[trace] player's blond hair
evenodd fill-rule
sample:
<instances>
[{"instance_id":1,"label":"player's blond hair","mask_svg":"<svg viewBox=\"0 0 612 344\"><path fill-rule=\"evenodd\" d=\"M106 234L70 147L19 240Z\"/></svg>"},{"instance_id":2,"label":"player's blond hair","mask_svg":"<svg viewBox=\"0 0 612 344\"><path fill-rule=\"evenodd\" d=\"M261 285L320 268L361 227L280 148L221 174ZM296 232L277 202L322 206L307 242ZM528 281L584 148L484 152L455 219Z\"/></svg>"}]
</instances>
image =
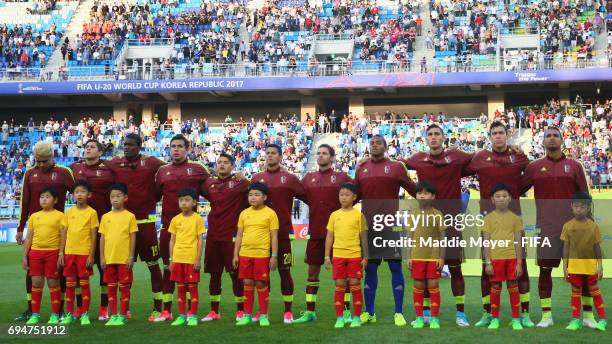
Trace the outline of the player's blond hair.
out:
<instances>
[{"instance_id":1,"label":"player's blond hair","mask_svg":"<svg viewBox=\"0 0 612 344\"><path fill-rule=\"evenodd\" d=\"M35 156L46 157L53 157L53 147L51 143L47 141L40 141L35 144L35 145L33 149L33 152Z\"/></svg>"}]
</instances>

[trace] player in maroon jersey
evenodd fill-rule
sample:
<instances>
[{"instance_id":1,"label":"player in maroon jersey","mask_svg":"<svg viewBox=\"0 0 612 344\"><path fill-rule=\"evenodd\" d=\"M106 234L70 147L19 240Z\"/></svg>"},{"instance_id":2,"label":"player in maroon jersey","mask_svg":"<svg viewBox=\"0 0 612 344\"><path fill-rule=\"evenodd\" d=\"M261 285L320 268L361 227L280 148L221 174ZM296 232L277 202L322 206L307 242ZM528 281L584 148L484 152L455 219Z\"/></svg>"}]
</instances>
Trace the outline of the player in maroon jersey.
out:
<instances>
[{"instance_id":1,"label":"player in maroon jersey","mask_svg":"<svg viewBox=\"0 0 612 344\"><path fill-rule=\"evenodd\" d=\"M46 188L51 187L58 191L59 196L55 208L60 211L64 212L66 197L67 193L72 192L74 184L74 180L70 169L56 164L54 160L52 145L47 141L40 141L33 147L33 153L36 160L36 165L26 171L23 178L22 185L19 222L15 239L20 246L24 243L23 234L26 223L30 215L41 210L40 204L38 201L40 191ZM26 286L28 305L28 309L14 320L23 321L28 320L31 314L31 295L32 281L30 276L26 273ZM62 276L60 279L62 290L62 294L65 290L65 280Z\"/></svg>"},{"instance_id":2,"label":"player in maroon jersey","mask_svg":"<svg viewBox=\"0 0 612 344\"><path fill-rule=\"evenodd\" d=\"M326 144L318 146L317 157L318 171L308 172L303 178L302 183L306 192L307 203L309 207L309 237L306 250L305 263L309 265L306 287L306 303L307 309L302 316L294 321L294 323L303 323L316 320L315 307L317 293L319 285L320 266L324 264L325 248L325 240L327 233L326 225L332 212L341 208L337 194L342 184L353 181L346 173L333 170L335 152L332 147Z\"/></svg>"},{"instance_id":3,"label":"player in maroon jersey","mask_svg":"<svg viewBox=\"0 0 612 344\"><path fill-rule=\"evenodd\" d=\"M395 215L399 208L399 193L401 187L413 196L415 192L415 186L409 176L405 167L401 162L392 160L386 157L387 145L384 137L375 134L370 141L370 152L371 158L359 165L356 172L355 182L358 186L363 205L362 210L370 226L368 234L370 245L369 249L370 257L366 270L364 285L364 291L366 307L366 312L362 312L361 319L363 323L376 322L375 307L375 300L378 283L378 267L384 257L387 262L392 274L392 287L395 304L395 310L394 321L397 326L405 326L406 322L403 316L404 279L401 261L401 252L397 250L390 252L384 251L372 245L372 240L377 236L385 236L385 239L399 239L399 233L391 230L376 232L371 229L373 215Z\"/></svg>"},{"instance_id":4,"label":"player in maroon jersey","mask_svg":"<svg viewBox=\"0 0 612 344\"><path fill-rule=\"evenodd\" d=\"M105 161L100 159L103 151L103 145L95 139L91 139L85 143L85 159L79 161L70 166L76 181L85 179L92 185L91 196L87 202L97 213L99 221L103 215L111 210L109 187L114 183L114 174L108 166ZM95 260L100 276L100 288L101 292L100 303L101 303L98 315L98 320L108 320L108 297L106 284L103 280L103 275L99 260L99 241L100 237L98 234L96 250Z\"/></svg>"},{"instance_id":5,"label":"player in maroon jersey","mask_svg":"<svg viewBox=\"0 0 612 344\"><path fill-rule=\"evenodd\" d=\"M248 208L248 195L249 181L238 175L233 174L235 159L231 156L222 152L216 160L216 178L208 178L201 188L201 193L210 203L210 211L207 218L207 236L204 263L204 272L210 273L211 277L209 287L211 302L211 311L201 320L205 322L220 319L219 305L221 296L222 276L224 270L230 274L237 309L236 320L240 320L243 315L243 305L244 301L243 284L238 278L238 272L233 266L232 261L234 249L233 239L236 232L239 217L242 210Z\"/></svg>"},{"instance_id":6,"label":"player in maroon jersey","mask_svg":"<svg viewBox=\"0 0 612 344\"><path fill-rule=\"evenodd\" d=\"M520 184L521 176L529 162L524 153L517 153L508 146L508 138L506 126L498 121L494 121L489 128L489 133L492 149L477 152L467 168L469 173L478 175L480 194L480 211L482 215L494 211L494 206L490 199L492 190L496 183L502 183L510 188L512 199L509 208L518 215L521 216L520 199ZM519 289L521 300L521 324L525 327L530 328L535 326L529 316L529 279L526 261L524 252L523 257L522 273L519 279ZM474 326L478 327L488 326L491 320L490 292L491 288L488 276L485 271L484 261L481 276L481 290L483 299L484 315Z\"/></svg>"},{"instance_id":7,"label":"player in maroon jersey","mask_svg":"<svg viewBox=\"0 0 612 344\"><path fill-rule=\"evenodd\" d=\"M537 225L540 229L540 238L550 240L550 247L538 246L538 264L540 268L539 285L539 293L542 310L542 320L538 323L537 327L548 327L553 325L553 321L551 309L552 283L552 269L559 266L562 255L562 244L560 237L563 225L572 218L571 200L575 191L588 192L588 186L582 165L576 160L567 158L562 150L563 138L561 131L556 127L548 127L544 133L544 146L546 156L530 163L527 167L521 183L521 192L526 192L533 186L537 212ZM591 299L587 287L582 292L583 298L584 322L588 326L593 317L590 303Z\"/></svg>"},{"instance_id":8,"label":"player in maroon jersey","mask_svg":"<svg viewBox=\"0 0 612 344\"><path fill-rule=\"evenodd\" d=\"M294 286L290 270L290 268L293 264L293 258L291 240L293 230L291 221L293 202L294 197L306 202L306 195L303 187L299 179L293 174L281 168L282 150L280 146L273 144L269 144L266 149L266 171L255 174L252 178L251 182L261 182L267 185L269 189L266 205L275 211L279 219L278 248L278 255L279 257L278 268L281 280L281 291L285 306L284 323L289 324L293 322L292 306Z\"/></svg>"},{"instance_id":9,"label":"player in maroon jersey","mask_svg":"<svg viewBox=\"0 0 612 344\"><path fill-rule=\"evenodd\" d=\"M149 321L161 321L161 309L163 297L162 276L158 262L159 256L159 250L156 227L156 205L158 198L155 180L155 175L164 162L155 157L139 154L142 147L142 138L136 134L129 134L125 136L123 144L124 156L114 158L107 163L114 173L116 182L126 184L129 190L133 190L125 205L126 209L133 213L136 217L138 225L137 240L136 244L138 255L142 261L146 262L151 276L151 283L154 301L154 309L149 317Z\"/></svg>"},{"instance_id":10,"label":"player in maroon jersey","mask_svg":"<svg viewBox=\"0 0 612 344\"><path fill-rule=\"evenodd\" d=\"M190 143L184 136L179 134L173 137L170 141L170 150L172 162L159 168L155 178L158 195L162 197L161 228L159 238L159 250L163 264L163 310L158 318L154 319L160 321L167 321L172 320L172 301L174 290L174 282L170 280L169 259L169 247L171 235L167 232L172 218L181 213L178 203L178 194L180 190L187 188L200 189L202 183L208 179L209 174L206 168L200 163L188 161L187 156L190 149Z\"/></svg>"},{"instance_id":11,"label":"player in maroon jersey","mask_svg":"<svg viewBox=\"0 0 612 344\"><path fill-rule=\"evenodd\" d=\"M441 127L433 123L426 128L426 140L429 147L429 152L418 152L405 161L407 169L416 170L419 181L430 181L436 189L437 208L444 214L455 216L461 213L462 208L461 193L461 178L469 174L467 168L472 159L473 155L457 149L444 149L445 136ZM460 326L470 326L464 311L465 291L465 284L461 266L463 259L463 252L461 248L447 247L445 251L445 262L448 266L451 274L451 287L456 303L456 323ZM447 238L461 238L461 231L449 226L445 232ZM428 302L427 288L424 295ZM424 319L427 321L427 314Z\"/></svg>"}]
</instances>

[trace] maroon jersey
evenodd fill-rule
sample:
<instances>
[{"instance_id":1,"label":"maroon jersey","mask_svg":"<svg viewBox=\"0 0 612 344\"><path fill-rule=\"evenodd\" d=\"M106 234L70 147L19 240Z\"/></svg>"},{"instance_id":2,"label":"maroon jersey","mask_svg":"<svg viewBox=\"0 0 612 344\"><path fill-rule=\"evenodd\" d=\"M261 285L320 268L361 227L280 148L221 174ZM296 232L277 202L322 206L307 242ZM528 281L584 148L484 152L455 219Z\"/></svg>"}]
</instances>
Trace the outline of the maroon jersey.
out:
<instances>
[{"instance_id":1,"label":"maroon jersey","mask_svg":"<svg viewBox=\"0 0 612 344\"><path fill-rule=\"evenodd\" d=\"M202 164L185 160L184 162L177 164L175 162L160 167L155 178L158 196L162 196L162 207L161 218L164 229L168 229L170 223L173 217L181 213L178 203L178 192L185 188L192 188L198 192L200 191L202 183L206 181L209 177L208 171Z\"/></svg>"},{"instance_id":2,"label":"maroon jersey","mask_svg":"<svg viewBox=\"0 0 612 344\"><path fill-rule=\"evenodd\" d=\"M409 169L416 170L419 181L429 181L437 190L436 199L441 200L451 200L440 202L438 207L443 213L455 215L460 213L462 208L461 195L461 178L469 174L467 168L472 159L473 155L457 149L446 149L440 154L436 156L426 152L420 152L415 154L404 162Z\"/></svg>"},{"instance_id":3,"label":"maroon jersey","mask_svg":"<svg viewBox=\"0 0 612 344\"><path fill-rule=\"evenodd\" d=\"M241 212L249 206L248 201L248 192L249 184L248 180L236 180L233 175L222 179L218 177L213 178L209 178L202 184L201 193L210 203L211 208L207 218L207 240L226 241L232 241L233 237L236 232L238 220Z\"/></svg>"},{"instance_id":4,"label":"maroon jersey","mask_svg":"<svg viewBox=\"0 0 612 344\"><path fill-rule=\"evenodd\" d=\"M46 170L36 167L28 169L24 175L22 186L19 224L17 230L19 232L23 232L27 221L30 215L41 210L39 199L39 192L45 188L50 187L55 188L59 195L55 208L59 211L63 212L65 207L66 193L71 192L74 186L74 181L72 173L69 168L55 164Z\"/></svg>"},{"instance_id":5,"label":"maroon jersey","mask_svg":"<svg viewBox=\"0 0 612 344\"><path fill-rule=\"evenodd\" d=\"M288 239L293 232L291 219L292 213L293 201L294 197L306 202L306 196L305 191L298 177L288 171L284 171L278 169L274 171L269 170L255 174L252 178L252 183L261 182L267 185L269 189L269 193L267 197L266 205L275 211L279 220L279 228L278 239Z\"/></svg>"},{"instance_id":6,"label":"maroon jersey","mask_svg":"<svg viewBox=\"0 0 612 344\"><path fill-rule=\"evenodd\" d=\"M124 207L134 214L137 219L145 219L156 210L156 203L158 199L155 180L155 176L160 167L166 164L157 158L143 155L140 155L131 161L125 157L115 157L107 163L115 175L116 182L128 185L128 199Z\"/></svg>"},{"instance_id":7,"label":"maroon jersey","mask_svg":"<svg viewBox=\"0 0 612 344\"><path fill-rule=\"evenodd\" d=\"M563 155L557 160L547 157L542 158L532 162L528 165L521 181L521 192L527 192L533 185L537 211L537 223L540 228L542 233L554 236L560 236L563 225L573 217L571 209L571 200L574 193L579 191L588 192L588 188L586 179L582 165L577 160L569 159Z\"/></svg>"},{"instance_id":8,"label":"maroon jersey","mask_svg":"<svg viewBox=\"0 0 612 344\"><path fill-rule=\"evenodd\" d=\"M504 183L510 188L512 200L509 207L516 214L521 214L520 205L520 182L522 174L529 162L528 158L523 154L515 154L509 149L502 153L494 151L482 150L475 154L467 169L469 174L476 174L479 180L480 196L480 209L481 213L488 213L494 210L494 206L491 200L491 192L493 187L498 183Z\"/></svg>"},{"instance_id":9,"label":"maroon jersey","mask_svg":"<svg viewBox=\"0 0 612 344\"><path fill-rule=\"evenodd\" d=\"M368 160L357 168L355 181L358 187L361 199L399 199L399 194L400 188L405 189L409 194L414 195L415 191L415 186L412 180L411 180L405 167L401 162L386 158L377 161Z\"/></svg>"},{"instance_id":10,"label":"maroon jersey","mask_svg":"<svg viewBox=\"0 0 612 344\"><path fill-rule=\"evenodd\" d=\"M324 239L327 234L326 228L330 216L332 212L338 210L341 206L339 202L338 192L341 185L353 180L345 173L329 169L324 171L309 172L303 178L302 182L306 195L307 203L309 206L309 234L312 239Z\"/></svg>"},{"instance_id":11,"label":"maroon jersey","mask_svg":"<svg viewBox=\"0 0 612 344\"><path fill-rule=\"evenodd\" d=\"M112 171L108 166L107 162L103 160L98 160L98 162L92 165L88 165L84 159L75 163L70 167L73 172L76 181L81 180L87 180L91 185L92 189L90 198L87 203L97 212L99 221L103 215L111 210L110 195L109 187L113 184L115 179Z\"/></svg>"}]
</instances>

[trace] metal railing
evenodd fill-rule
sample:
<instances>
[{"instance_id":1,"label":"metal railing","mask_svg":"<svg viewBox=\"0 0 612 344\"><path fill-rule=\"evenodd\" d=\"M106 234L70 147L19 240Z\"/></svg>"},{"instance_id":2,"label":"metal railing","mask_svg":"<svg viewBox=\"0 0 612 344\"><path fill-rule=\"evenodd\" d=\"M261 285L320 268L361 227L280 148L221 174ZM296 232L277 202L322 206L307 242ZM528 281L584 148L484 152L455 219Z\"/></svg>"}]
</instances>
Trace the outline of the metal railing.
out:
<instances>
[{"instance_id":1,"label":"metal railing","mask_svg":"<svg viewBox=\"0 0 612 344\"><path fill-rule=\"evenodd\" d=\"M586 56L580 56L575 60L561 61L554 59L523 64L513 63L514 57L507 65L502 58L488 59L486 63L453 57L427 59L425 64L420 61L411 61L395 62L384 60L319 62L312 64L308 62L292 63L287 61L275 63L254 63L220 64L216 63L164 65L131 67L126 65L118 66L108 65L61 67L57 70L38 68L25 68L17 67L0 69L0 82L21 81L57 81L102 80L174 80L199 78L234 77L289 76L328 76L402 73L400 72L433 73L486 72L508 70L518 71L523 70L567 69L586 68L612 68L612 57L587 59Z\"/></svg>"},{"instance_id":2,"label":"metal railing","mask_svg":"<svg viewBox=\"0 0 612 344\"><path fill-rule=\"evenodd\" d=\"M142 46L156 46L173 45L175 41L174 38L150 38L148 39L143 39L145 40L137 39L130 39L126 40L127 46L131 47Z\"/></svg>"},{"instance_id":3,"label":"metal railing","mask_svg":"<svg viewBox=\"0 0 612 344\"><path fill-rule=\"evenodd\" d=\"M315 40L325 41L334 40L353 40L354 38L354 34L352 33L342 33L338 34L319 34L315 35Z\"/></svg>"}]
</instances>

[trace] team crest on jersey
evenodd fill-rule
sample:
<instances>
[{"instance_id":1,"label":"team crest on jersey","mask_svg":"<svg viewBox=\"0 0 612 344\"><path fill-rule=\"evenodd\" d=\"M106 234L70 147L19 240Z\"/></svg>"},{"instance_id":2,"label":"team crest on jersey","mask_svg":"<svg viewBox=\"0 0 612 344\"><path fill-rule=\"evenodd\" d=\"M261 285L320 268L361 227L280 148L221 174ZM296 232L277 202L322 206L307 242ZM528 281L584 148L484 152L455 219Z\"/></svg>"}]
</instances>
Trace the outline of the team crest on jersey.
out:
<instances>
[{"instance_id":1,"label":"team crest on jersey","mask_svg":"<svg viewBox=\"0 0 612 344\"><path fill-rule=\"evenodd\" d=\"M546 167L542 167L541 170L542 172L546 172L547 171Z\"/></svg>"},{"instance_id":2,"label":"team crest on jersey","mask_svg":"<svg viewBox=\"0 0 612 344\"><path fill-rule=\"evenodd\" d=\"M331 177L331 182L334 183L336 182L336 177L337 176L333 175Z\"/></svg>"},{"instance_id":3,"label":"team crest on jersey","mask_svg":"<svg viewBox=\"0 0 612 344\"><path fill-rule=\"evenodd\" d=\"M165 174L167 175L170 175L171 173L169 171Z\"/></svg>"},{"instance_id":4,"label":"team crest on jersey","mask_svg":"<svg viewBox=\"0 0 612 344\"><path fill-rule=\"evenodd\" d=\"M96 170L96 176L100 177L102 175L102 171L98 170Z\"/></svg>"},{"instance_id":5,"label":"team crest on jersey","mask_svg":"<svg viewBox=\"0 0 612 344\"><path fill-rule=\"evenodd\" d=\"M312 178L312 179L313 184L316 180L315 178Z\"/></svg>"},{"instance_id":6,"label":"team crest on jersey","mask_svg":"<svg viewBox=\"0 0 612 344\"><path fill-rule=\"evenodd\" d=\"M363 170L363 173L367 173L368 172L367 168Z\"/></svg>"},{"instance_id":7,"label":"team crest on jersey","mask_svg":"<svg viewBox=\"0 0 612 344\"><path fill-rule=\"evenodd\" d=\"M260 182L263 183L264 183L264 179L261 179Z\"/></svg>"},{"instance_id":8,"label":"team crest on jersey","mask_svg":"<svg viewBox=\"0 0 612 344\"><path fill-rule=\"evenodd\" d=\"M187 173L188 175L192 175L192 168L188 168L187 171Z\"/></svg>"},{"instance_id":9,"label":"team crest on jersey","mask_svg":"<svg viewBox=\"0 0 612 344\"><path fill-rule=\"evenodd\" d=\"M39 176L36 174L34 174L33 177L36 178Z\"/></svg>"},{"instance_id":10,"label":"team crest on jersey","mask_svg":"<svg viewBox=\"0 0 612 344\"><path fill-rule=\"evenodd\" d=\"M565 166L564 164L564 169L565 173L569 173L571 168L570 167L570 166L566 164Z\"/></svg>"},{"instance_id":11,"label":"team crest on jersey","mask_svg":"<svg viewBox=\"0 0 612 344\"><path fill-rule=\"evenodd\" d=\"M216 186L214 184L209 187L212 189Z\"/></svg>"},{"instance_id":12,"label":"team crest on jersey","mask_svg":"<svg viewBox=\"0 0 612 344\"><path fill-rule=\"evenodd\" d=\"M515 162L515 158L514 155L510 155L509 158L510 162L513 163Z\"/></svg>"},{"instance_id":13,"label":"team crest on jersey","mask_svg":"<svg viewBox=\"0 0 612 344\"><path fill-rule=\"evenodd\" d=\"M229 188L233 188L234 184L232 180L230 180L228 184Z\"/></svg>"},{"instance_id":14,"label":"team crest on jersey","mask_svg":"<svg viewBox=\"0 0 612 344\"><path fill-rule=\"evenodd\" d=\"M140 165L144 167L146 165L146 161L144 160L140 160Z\"/></svg>"},{"instance_id":15,"label":"team crest on jersey","mask_svg":"<svg viewBox=\"0 0 612 344\"><path fill-rule=\"evenodd\" d=\"M451 158L449 156L445 156L445 157L444 159L447 164L450 164L451 162Z\"/></svg>"},{"instance_id":16,"label":"team crest on jersey","mask_svg":"<svg viewBox=\"0 0 612 344\"><path fill-rule=\"evenodd\" d=\"M285 176L281 176L281 180L280 178L282 184L286 183L286 177Z\"/></svg>"},{"instance_id":17,"label":"team crest on jersey","mask_svg":"<svg viewBox=\"0 0 612 344\"><path fill-rule=\"evenodd\" d=\"M53 172L51 176L51 179L54 180L58 177L57 176L56 172Z\"/></svg>"},{"instance_id":18,"label":"team crest on jersey","mask_svg":"<svg viewBox=\"0 0 612 344\"><path fill-rule=\"evenodd\" d=\"M83 171L81 170L79 170L79 174L83 174Z\"/></svg>"},{"instance_id":19,"label":"team crest on jersey","mask_svg":"<svg viewBox=\"0 0 612 344\"><path fill-rule=\"evenodd\" d=\"M386 165L384 168L384 172L385 174L389 174L390 170L390 166Z\"/></svg>"},{"instance_id":20,"label":"team crest on jersey","mask_svg":"<svg viewBox=\"0 0 612 344\"><path fill-rule=\"evenodd\" d=\"M121 163L120 165L121 167L125 167L125 163Z\"/></svg>"}]
</instances>

